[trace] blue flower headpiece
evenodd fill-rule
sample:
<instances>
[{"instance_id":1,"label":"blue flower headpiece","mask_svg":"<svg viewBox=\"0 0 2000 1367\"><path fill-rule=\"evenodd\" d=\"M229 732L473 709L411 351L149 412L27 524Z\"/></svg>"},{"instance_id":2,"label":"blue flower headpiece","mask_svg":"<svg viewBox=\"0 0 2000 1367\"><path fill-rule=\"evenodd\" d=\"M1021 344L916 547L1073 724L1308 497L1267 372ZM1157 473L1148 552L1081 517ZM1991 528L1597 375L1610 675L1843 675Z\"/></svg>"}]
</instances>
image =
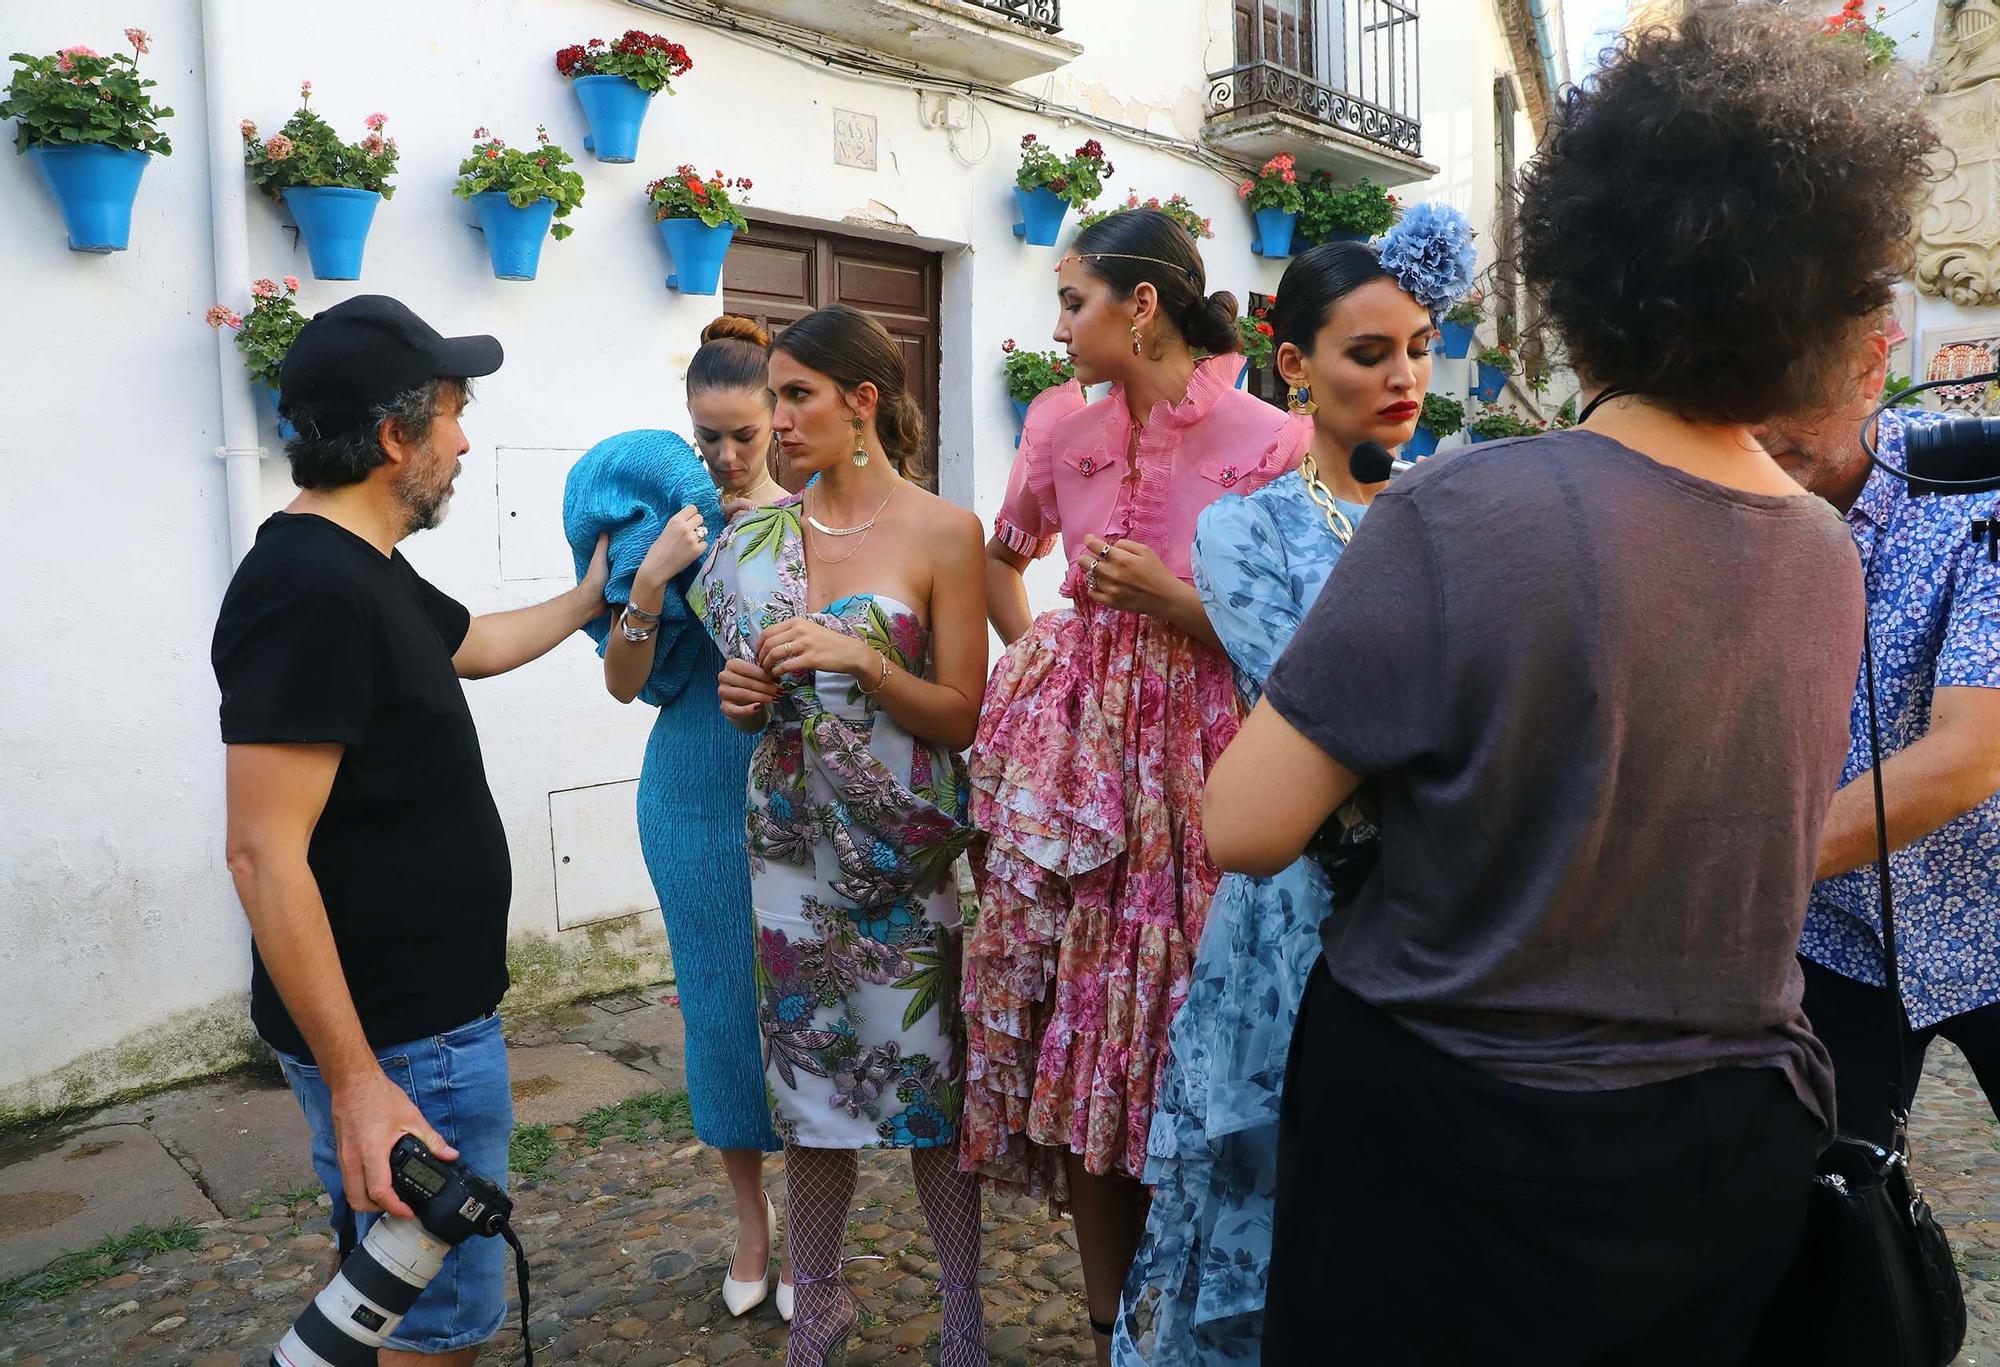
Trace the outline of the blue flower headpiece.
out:
<instances>
[{"instance_id":1,"label":"blue flower headpiece","mask_svg":"<svg viewBox=\"0 0 2000 1367\"><path fill-rule=\"evenodd\" d=\"M1427 201L1408 208L1400 220L1378 242L1380 263L1404 289L1436 316L1468 293L1474 284L1477 254L1472 227L1464 214L1447 205Z\"/></svg>"}]
</instances>

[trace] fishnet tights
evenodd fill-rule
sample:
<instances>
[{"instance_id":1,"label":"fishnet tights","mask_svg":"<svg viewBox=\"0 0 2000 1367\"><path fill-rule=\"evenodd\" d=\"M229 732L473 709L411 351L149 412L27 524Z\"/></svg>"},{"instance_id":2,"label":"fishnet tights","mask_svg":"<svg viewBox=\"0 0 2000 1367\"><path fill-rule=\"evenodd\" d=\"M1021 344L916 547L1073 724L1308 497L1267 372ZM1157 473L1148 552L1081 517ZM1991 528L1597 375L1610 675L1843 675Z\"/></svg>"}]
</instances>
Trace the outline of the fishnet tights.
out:
<instances>
[{"instance_id":1,"label":"fishnet tights","mask_svg":"<svg viewBox=\"0 0 2000 1367\"><path fill-rule=\"evenodd\" d=\"M859 1168L856 1151L786 1146L786 1176L788 1188L787 1255L794 1277L796 1304L786 1360L788 1367L822 1367L845 1360L846 1340L859 1310L841 1278L841 1255ZM912 1170L941 1269L944 1302L939 1367L986 1367L983 1312L977 1284L982 1214L977 1178L958 1171L954 1146L911 1150Z\"/></svg>"}]
</instances>

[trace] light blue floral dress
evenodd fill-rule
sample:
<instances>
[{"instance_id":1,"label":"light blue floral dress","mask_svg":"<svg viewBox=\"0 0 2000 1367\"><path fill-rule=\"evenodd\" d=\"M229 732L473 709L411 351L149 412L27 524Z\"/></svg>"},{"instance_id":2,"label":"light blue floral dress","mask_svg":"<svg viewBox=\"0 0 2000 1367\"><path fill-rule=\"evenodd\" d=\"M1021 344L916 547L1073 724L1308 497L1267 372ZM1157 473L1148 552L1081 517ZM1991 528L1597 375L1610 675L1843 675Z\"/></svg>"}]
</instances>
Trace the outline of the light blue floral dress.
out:
<instances>
[{"instance_id":1,"label":"light blue floral dress","mask_svg":"<svg viewBox=\"0 0 2000 1367\"><path fill-rule=\"evenodd\" d=\"M1113 1338L1113 1361L1121 1367L1191 1367L1195 1364L1258 1363L1270 1255L1280 1093L1296 1015L1309 971L1320 953L1319 928L1331 905L1330 887L1318 864L1308 857L1269 879L1227 874L1217 889L1193 969L1189 994L1169 1033L1171 1052L1150 1133L1145 1180L1155 1188L1146 1230L1125 1287ZM1201 513L1192 555L1196 587L1228 656L1246 706L1260 699L1264 680L1321 590L1342 548L1300 478L1291 476L1249 495L1221 499ZM1357 524L1365 509L1344 502L1339 507Z\"/></svg>"},{"instance_id":2,"label":"light blue floral dress","mask_svg":"<svg viewBox=\"0 0 2000 1367\"><path fill-rule=\"evenodd\" d=\"M766 1074L777 1132L789 1144L832 1149L949 1146L958 1136L964 1089L964 1035L958 1012L961 911L952 866L971 838L962 758L907 733L865 696L849 675L787 675L749 766L746 822L757 938L755 972ZM797 616L862 639L914 676L929 676L929 632L912 608L886 596L857 593L810 613L797 497L733 518L700 573L688 601L726 657L752 659L763 630Z\"/></svg>"}]
</instances>

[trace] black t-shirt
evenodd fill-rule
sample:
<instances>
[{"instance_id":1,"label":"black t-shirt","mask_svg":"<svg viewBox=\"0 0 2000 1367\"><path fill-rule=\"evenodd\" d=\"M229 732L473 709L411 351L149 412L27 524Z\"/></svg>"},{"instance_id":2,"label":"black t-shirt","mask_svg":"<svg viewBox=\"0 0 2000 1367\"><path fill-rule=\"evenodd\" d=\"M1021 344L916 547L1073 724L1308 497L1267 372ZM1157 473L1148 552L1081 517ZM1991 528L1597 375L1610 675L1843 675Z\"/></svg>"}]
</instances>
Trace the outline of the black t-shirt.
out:
<instances>
[{"instance_id":1,"label":"black t-shirt","mask_svg":"<svg viewBox=\"0 0 2000 1367\"><path fill-rule=\"evenodd\" d=\"M504 953L512 877L505 835L484 771L476 730L451 658L470 628L469 611L422 579L399 552L386 557L364 539L319 516L278 513L268 520L234 576L220 610L210 656L220 689L221 734L226 744L338 742L346 747L308 852L356 1011L371 1045L377 1048L446 1031L493 1010L509 986ZM252 1020L261 1036L280 1051L306 1057L306 1047L253 946Z\"/></svg>"}]
</instances>

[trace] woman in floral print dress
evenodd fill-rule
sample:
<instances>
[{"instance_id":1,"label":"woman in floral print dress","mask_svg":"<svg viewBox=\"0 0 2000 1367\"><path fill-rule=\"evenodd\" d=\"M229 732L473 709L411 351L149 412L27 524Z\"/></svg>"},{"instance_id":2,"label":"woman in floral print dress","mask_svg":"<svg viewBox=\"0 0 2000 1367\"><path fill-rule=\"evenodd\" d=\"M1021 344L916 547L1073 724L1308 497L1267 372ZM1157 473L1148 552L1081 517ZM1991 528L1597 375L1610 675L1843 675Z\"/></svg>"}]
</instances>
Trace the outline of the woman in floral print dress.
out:
<instances>
[{"instance_id":1,"label":"woman in floral print dress","mask_svg":"<svg viewBox=\"0 0 2000 1367\"><path fill-rule=\"evenodd\" d=\"M795 322L776 342L771 364L775 430L795 472L818 477L803 494L739 514L718 541L689 598L728 661L717 686L725 715L742 729L763 732L749 772L747 826L757 938L756 986L775 1126L787 1145L788 1251L798 1298L787 1362L812 1366L841 1358L858 1309L840 1280L840 1254L861 1148L907 1148L943 1273L942 1364L969 1367L986 1362L977 1276L980 1225L977 1181L956 1166L964 1077L963 1030L957 1006L960 910L953 864L971 838L961 748L973 738L987 660L979 522L902 478L923 437L897 347L876 323L838 306Z\"/></svg>"},{"instance_id":2,"label":"woman in floral print dress","mask_svg":"<svg viewBox=\"0 0 2000 1367\"><path fill-rule=\"evenodd\" d=\"M1191 582L1190 553L1198 513L1226 493L1246 494L1295 469L1310 426L1233 387L1240 368L1233 297L1205 294L1204 266L1188 234L1163 213L1134 209L1082 230L1058 266L1058 340L1070 350L1083 383L1112 382L1110 395L1087 405L1073 386L1041 396L1033 406L988 549L992 621L1009 648L990 684L971 767L974 821L989 838L979 864L979 919L967 938L965 993L969 1050L965 1160L988 1178L1069 1201L1101 1360L1146 1210L1141 1175L1169 1022L1180 1003L1218 875L1205 853L1199 812L1206 771L1234 734L1241 713L1226 657ZM1062 589L1072 604L1031 622L1020 570L1061 543L1069 569Z\"/></svg>"}]
</instances>

